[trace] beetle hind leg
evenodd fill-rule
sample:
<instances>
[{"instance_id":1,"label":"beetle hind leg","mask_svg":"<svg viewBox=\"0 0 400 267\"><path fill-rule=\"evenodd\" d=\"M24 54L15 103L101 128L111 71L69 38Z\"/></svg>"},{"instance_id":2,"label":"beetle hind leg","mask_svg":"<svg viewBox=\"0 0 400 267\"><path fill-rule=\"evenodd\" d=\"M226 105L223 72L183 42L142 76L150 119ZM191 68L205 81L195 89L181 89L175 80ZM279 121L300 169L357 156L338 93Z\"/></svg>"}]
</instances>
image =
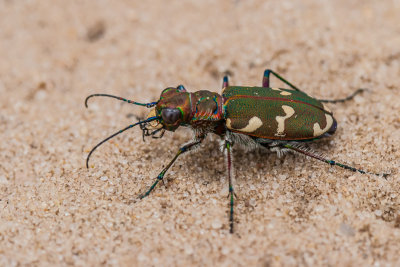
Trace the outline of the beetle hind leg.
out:
<instances>
[{"instance_id":1,"label":"beetle hind leg","mask_svg":"<svg viewBox=\"0 0 400 267\"><path fill-rule=\"evenodd\" d=\"M222 89L223 89L229 86L229 81L228 76L224 76L223 78Z\"/></svg>"},{"instance_id":2,"label":"beetle hind leg","mask_svg":"<svg viewBox=\"0 0 400 267\"><path fill-rule=\"evenodd\" d=\"M358 89L350 95L344 98L340 99L324 100L326 99L317 99L321 102L326 103L343 103L347 101L351 100L357 95L367 90L369 90L364 88L360 88Z\"/></svg>"},{"instance_id":3,"label":"beetle hind leg","mask_svg":"<svg viewBox=\"0 0 400 267\"><path fill-rule=\"evenodd\" d=\"M262 84L263 87L268 88L270 87L270 74L272 74L273 75L284 83L291 87L293 89L297 91L302 91L295 86L282 77L278 74L272 70L270 69L266 69L264 72Z\"/></svg>"},{"instance_id":4,"label":"beetle hind leg","mask_svg":"<svg viewBox=\"0 0 400 267\"><path fill-rule=\"evenodd\" d=\"M186 92L186 88L181 84L182 85L178 85L177 88L179 91Z\"/></svg>"},{"instance_id":5,"label":"beetle hind leg","mask_svg":"<svg viewBox=\"0 0 400 267\"><path fill-rule=\"evenodd\" d=\"M272 71L268 69L264 71L264 73L262 83L262 87L269 88L269 77L271 72Z\"/></svg>"},{"instance_id":6,"label":"beetle hind leg","mask_svg":"<svg viewBox=\"0 0 400 267\"><path fill-rule=\"evenodd\" d=\"M340 163L333 160L328 159L311 151L312 150L308 150L303 147L293 144L284 144L283 147L286 148L290 149L301 154L308 156L326 163L332 166L337 166L354 172L358 172L362 174L372 174L377 176L381 176L385 178L390 174L384 173L375 173L364 171L364 170L353 167L346 164Z\"/></svg>"}]
</instances>

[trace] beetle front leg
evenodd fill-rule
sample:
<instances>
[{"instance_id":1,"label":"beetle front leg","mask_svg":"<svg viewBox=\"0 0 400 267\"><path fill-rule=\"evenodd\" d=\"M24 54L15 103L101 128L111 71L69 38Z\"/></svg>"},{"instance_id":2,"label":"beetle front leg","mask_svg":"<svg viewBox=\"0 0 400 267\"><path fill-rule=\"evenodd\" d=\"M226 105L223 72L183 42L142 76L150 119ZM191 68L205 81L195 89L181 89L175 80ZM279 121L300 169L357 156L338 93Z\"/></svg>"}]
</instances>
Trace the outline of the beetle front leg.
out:
<instances>
[{"instance_id":1,"label":"beetle front leg","mask_svg":"<svg viewBox=\"0 0 400 267\"><path fill-rule=\"evenodd\" d=\"M234 210L234 195L235 195L233 186L232 169L232 155L231 148L232 144L228 141L225 141L225 147L227 151L227 170L229 182L229 193L228 197L230 198L230 208L229 219L230 229L230 233L233 233L234 229L233 227L234 225L234 216L233 218Z\"/></svg>"},{"instance_id":2,"label":"beetle front leg","mask_svg":"<svg viewBox=\"0 0 400 267\"><path fill-rule=\"evenodd\" d=\"M201 137L201 138L189 143L185 145L180 148L175 156L169 163L160 173L157 177L156 180L147 191L143 194L138 197L141 199L142 199L150 194L151 192L159 182L159 181L163 180L165 174L168 170L170 168L180 155L191 150L198 145L204 140L204 137Z\"/></svg>"}]
</instances>

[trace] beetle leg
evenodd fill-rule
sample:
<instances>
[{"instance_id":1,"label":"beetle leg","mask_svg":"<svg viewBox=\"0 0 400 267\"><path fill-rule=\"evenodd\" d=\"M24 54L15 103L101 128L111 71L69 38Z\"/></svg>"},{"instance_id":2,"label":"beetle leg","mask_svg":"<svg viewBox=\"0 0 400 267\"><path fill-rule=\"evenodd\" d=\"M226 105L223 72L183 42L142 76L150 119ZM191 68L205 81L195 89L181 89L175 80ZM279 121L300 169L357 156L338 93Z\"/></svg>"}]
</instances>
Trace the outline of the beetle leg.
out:
<instances>
[{"instance_id":1,"label":"beetle leg","mask_svg":"<svg viewBox=\"0 0 400 267\"><path fill-rule=\"evenodd\" d=\"M262 87L269 88L269 78L271 70L268 69L264 71L264 73L262 83Z\"/></svg>"},{"instance_id":2,"label":"beetle leg","mask_svg":"<svg viewBox=\"0 0 400 267\"><path fill-rule=\"evenodd\" d=\"M222 89L223 89L229 86L228 76L224 76L223 79Z\"/></svg>"},{"instance_id":3,"label":"beetle leg","mask_svg":"<svg viewBox=\"0 0 400 267\"><path fill-rule=\"evenodd\" d=\"M270 78L269 80L270 74L272 74L277 78L283 82L288 85L293 89L297 91L302 91L292 84L275 72L270 69L266 69L264 72L263 80L262 82L262 86L268 88L270 87Z\"/></svg>"},{"instance_id":4,"label":"beetle leg","mask_svg":"<svg viewBox=\"0 0 400 267\"><path fill-rule=\"evenodd\" d=\"M269 69L266 69L264 73L263 79L262 86L268 88L270 87L270 74L272 74L280 80L291 87L293 89L297 91L302 91L292 84L275 72ZM353 99L354 97L362 92L368 90L363 88L359 88L352 94L344 98L340 99L327 100L323 99L318 99L318 101L325 103L342 103Z\"/></svg>"},{"instance_id":5,"label":"beetle leg","mask_svg":"<svg viewBox=\"0 0 400 267\"><path fill-rule=\"evenodd\" d=\"M328 103L342 103L351 100L357 95L363 92L364 91L369 90L364 88L360 88L355 91L355 92L348 96L344 98L340 99L327 100L321 99L317 99L321 102Z\"/></svg>"},{"instance_id":6,"label":"beetle leg","mask_svg":"<svg viewBox=\"0 0 400 267\"><path fill-rule=\"evenodd\" d=\"M185 91L186 93L186 90L184 86L183 85L179 85L178 84L177 89L181 91Z\"/></svg>"},{"instance_id":7,"label":"beetle leg","mask_svg":"<svg viewBox=\"0 0 400 267\"><path fill-rule=\"evenodd\" d=\"M158 129L150 133L149 135L151 135L153 139L158 139L163 137L165 132L165 129L163 128L159 128L161 129ZM160 133L157 137L156 134L158 133L160 132Z\"/></svg>"},{"instance_id":8,"label":"beetle leg","mask_svg":"<svg viewBox=\"0 0 400 267\"><path fill-rule=\"evenodd\" d=\"M185 145L180 148L175 156L169 163L159 174L156 179L156 180L145 193L140 195L139 198L142 199L150 194L151 192L159 182L159 181L163 180L165 174L168 170L170 168L180 155L191 150L198 145L204 140L204 137L201 137L201 138L191 142Z\"/></svg>"},{"instance_id":9,"label":"beetle leg","mask_svg":"<svg viewBox=\"0 0 400 267\"><path fill-rule=\"evenodd\" d=\"M232 144L228 141L225 141L225 147L227 150L227 170L229 182L229 193L228 197L230 198L230 208L229 219L230 229L230 233L233 233L234 227L233 229L234 221L234 216L233 218L234 210L234 196L235 196L232 179L232 155L231 148Z\"/></svg>"},{"instance_id":10,"label":"beetle leg","mask_svg":"<svg viewBox=\"0 0 400 267\"><path fill-rule=\"evenodd\" d=\"M334 165L346 169L350 170L354 172L358 172L362 174L372 174L378 176L382 176L385 178L390 174L384 173L380 173L382 174L367 172L361 169L358 169L354 167L331 160L327 159L324 157L320 155L315 154L299 146L288 144L284 144L283 147L286 148L293 150L297 152L313 158L319 160L328 164L332 166Z\"/></svg>"},{"instance_id":11,"label":"beetle leg","mask_svg":"<svg viewBox=\"0 0 400 267\"><path fill-rule=\"evenodd\" d=\"M272 74L280 80L291 87L293 89L297 91L302 91L275 72L269 69L266 69L264 73L263 79L262 86L268 88L270 87L270 74ZM357 95L368 89L360 88L359 88L352 94L344 98L340 99L327 100L323 99L318 99L318 101L325 103L342 103L351 100Z\"/></svg>"}]
</instances>

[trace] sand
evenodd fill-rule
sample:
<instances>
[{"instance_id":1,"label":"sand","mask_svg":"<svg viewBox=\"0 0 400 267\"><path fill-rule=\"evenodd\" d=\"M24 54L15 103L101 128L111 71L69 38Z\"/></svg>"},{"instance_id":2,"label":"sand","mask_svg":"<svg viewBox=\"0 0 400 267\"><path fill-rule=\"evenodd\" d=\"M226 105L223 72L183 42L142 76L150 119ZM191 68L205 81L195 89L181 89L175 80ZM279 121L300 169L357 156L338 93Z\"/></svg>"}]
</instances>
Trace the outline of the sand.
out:
<instances>
[{"instance_id":1,"label":"sand","mask_svg":"<svg viewBox=\"0 0 400 267\"><path fill-rule=\"evenodd\" d=\"M0 266L52 266L56 265L97 266L102 265L127 266L400 266L400 176L398 170L400 159L400 1L394 1L155 1L0 1ZM157 100L162 89L183 83L189 91L204 89L220 92L223 74L230 74L231 85L259 85L265 68L272 68L315 98L341 98L361 87L371 89L345 104L328 105L338 122L338 130L334 136L309 145L312 149L338 161L371 171L392 173L388 178L357 174L291 153L279 158L273 153L234 149L236 202L234 234L229 234L228 213L228 188L223 157L217 136L209 136L199 150L180 159L148 198L138 201L137 196L144 192L182 144L191 139L191 132L182 128L159 139L148 138L143 143L140 129L133 129L103 145L93 154L88 171L84 161L91 148L104 138L147 114L147 110L111 99L92 99L87 110L82 102L90 93L109 93L145 102ZM274 79L274 86L285 86Z\"/></svg>"}]
</instances>

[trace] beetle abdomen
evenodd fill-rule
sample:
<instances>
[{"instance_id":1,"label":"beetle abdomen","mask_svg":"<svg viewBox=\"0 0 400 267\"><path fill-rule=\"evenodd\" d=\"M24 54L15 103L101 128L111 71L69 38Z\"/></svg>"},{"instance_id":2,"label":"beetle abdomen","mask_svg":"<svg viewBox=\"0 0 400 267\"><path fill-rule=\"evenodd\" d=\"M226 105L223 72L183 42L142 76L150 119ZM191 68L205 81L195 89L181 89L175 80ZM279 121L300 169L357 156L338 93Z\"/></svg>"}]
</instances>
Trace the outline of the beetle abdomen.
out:
<instances>
[{"instance_id":1,"label":"beetle abdomen","mask_svg":"<svg viewBox=\"0 0 400 267\"><path fill-rule=\"evenodd\" d=\"M280 89L256 87L229 87L224 90L223 95L225 99L224 108L224 117L226 120L226 127L231 131L257 137L269 139L288 140L301 140L314 139L322 136L326 133L332 134L336 127L336 122L331 112L327 111L320 101L310 97L303 92L287 89Z\"/></svg>"}]
</instances>

